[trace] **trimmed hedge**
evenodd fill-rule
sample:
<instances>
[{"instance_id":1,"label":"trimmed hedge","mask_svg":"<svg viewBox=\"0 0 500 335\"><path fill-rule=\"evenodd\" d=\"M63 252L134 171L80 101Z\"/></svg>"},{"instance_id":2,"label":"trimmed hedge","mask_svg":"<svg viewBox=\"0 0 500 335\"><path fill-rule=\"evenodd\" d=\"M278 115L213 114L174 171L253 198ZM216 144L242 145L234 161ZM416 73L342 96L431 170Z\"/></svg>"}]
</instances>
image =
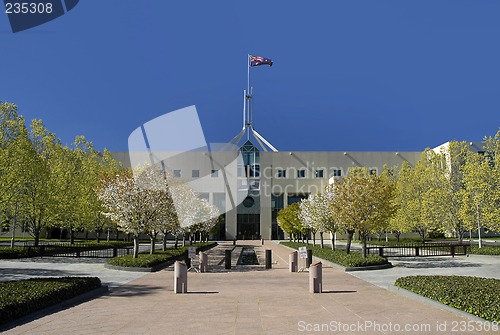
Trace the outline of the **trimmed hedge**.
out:
<instances>
[{"instance_id":1,"label":"trimmed hedge","mask_svg":"<svg viewBox=\"0 0 500 335\"><path fill-rule=\"evenodd\" d=\"M99 278L95 277L62 277L58 278L35 278L26 280L14 281L0 282L0 325L39 310L61 302L97 288L101 287L101 282Z\"/></svg>"},{"instance_id":2,"label":"trimmed hedge","mask_svg":"<svg viewBox=\"0 0 500 335\"><path fill-rule=\"evenodd\" d=\"M436 276L410 276L398 278L395 283L395 285L450 306L490 321L500 322L500 279L485 278L466 276Z\"/></svg>"},{"instance_id":3,"label":"trimmed hedge","mask_svg":"<svg viewBox=\"0 0 500 335\"><path fill-rule=\"evenodd\" d=\"M487 255L491 255L500 256L500 246L482 245L481 249L476 245L472 245L468 248L468 252L471 254Z\"/></svg>"},{"instance_id":4,"label":"trimmed hedge","mask_svg":"<svg viewBox=\"0 0 500 335\"><path fill-rule=\"evenodd\" d=\"M38 248L33 248L31 249L29 255L28 253L28 249L23 247L16 247L12 248L8 247L0 247L0 259L9 259L24 258L40 256L40 253Z\"/></svg>"},{"instance_id":5,"label":"trimmed hedge","mask_svg":"<svg viewBox=\"0 0 500 335\"><path fill-rule=\"evenodd\" d=\"M174 248L169 248L165 251L155 251L155 253L151 255L151 254L145 252L139 254L138 258L133 258L133 255L128 255L112 258L106 263L114 266L127 267L132 267L149 268L166 262L177 258L181 256L187 252L189 246L182 247L181 246L176 249ZM196 243L191 246L197 247L197 250L202 249L207 249L217 245L217 242L205 242L201 243Z\"/></svg>"},{"instance_id":6,"label":"trimmed hedge","mask_svg":"<svg viewBox=\"0 0 500 335\"><path fill-rule=\"evenodd\" d=\"M313 250L313 256L327 260L336 263L345 267L363 267L368 266L388 264L387 258L382 257L375 255L368 255L365 259L361 253L351 251L350 255L343 250L332 250L329 248L321 248L320 246L308 245L303 243L289 242L280 242L284 245L296 249L300 247L306 247L309 249Z\"/></svg>"}]
</instances>

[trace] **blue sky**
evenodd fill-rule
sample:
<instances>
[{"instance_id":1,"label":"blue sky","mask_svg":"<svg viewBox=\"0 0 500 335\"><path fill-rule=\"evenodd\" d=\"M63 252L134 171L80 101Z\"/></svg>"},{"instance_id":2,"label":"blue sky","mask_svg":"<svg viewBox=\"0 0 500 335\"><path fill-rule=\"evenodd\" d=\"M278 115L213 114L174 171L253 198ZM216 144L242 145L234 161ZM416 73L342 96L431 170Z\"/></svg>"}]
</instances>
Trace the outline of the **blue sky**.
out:
<instances>
[{"instance_id":1,"label":"blue sky","mask_svg":"<svg viewBox=\"0 0 500 335\"><path fill-rule=\"evenodd\" d=\"M241 128L242 94L247 78L247 53L271 58L275 65L252 68L255 128L279 150L314 151L418 151L452 140L476 141L496 133L500 125L500 0L445 0L395 1L353 0L273 1L257 2L226 0L207 1L123 0L82 0L74 9L58 19L24 32L12 33L6 15L0 12L0 100L15 102L26 119L39 118L67 144L77 135L84 135L100 149L105 147L114 151L127 151L127 138L136 127L162 114L195 104L208 142L228 142Z\"/></svg>"}]
</instances>

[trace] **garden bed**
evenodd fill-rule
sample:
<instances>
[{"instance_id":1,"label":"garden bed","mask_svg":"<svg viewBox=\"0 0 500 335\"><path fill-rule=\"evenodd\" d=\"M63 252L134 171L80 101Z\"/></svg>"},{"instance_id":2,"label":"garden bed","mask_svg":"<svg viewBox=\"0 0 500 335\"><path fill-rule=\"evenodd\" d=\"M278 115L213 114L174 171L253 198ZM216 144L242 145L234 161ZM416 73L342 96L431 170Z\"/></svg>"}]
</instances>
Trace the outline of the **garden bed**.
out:
<instances>
[{"instance_id":1,"label":"garden bed","mask_svg":"<svg viewBox=\"0 0 500 335\"><path fill-rule=\"evenodd\" d=\"M398 278L395 283L395 286L400 287L433 300L493 322L500 322L500 283L500 279L485 278L465 276L444 276L437 275L433 276L410 276Z\"/></svg>"},{"instance_id":2,"label":"garden bed","mask_svg":"<svg viewBox=\"0 0 500 335\"><path fill-rule=\"evenodd\" d=\"M169 248L165 251L157 251L153 254L145 253L140 253L138 258L133 258L133 255L129 255L112 258L107 262L106 267L111 269L135 271L139 271L152 272L157 271L175 262L175 260L184 259L190 246L188 245L184 247L180 245L177 249L173 248ZM206 242L202 243L194 243L191 247L197 247L197 252L204 251L216 246L217 242Z\"/></svg>"},{"instance_id":3,"label":"garden bed","mask_svg":"<svg viewBox=\"0 0 500 335\"><path fill-rule=\"evenodd\" d=\"M284 245L296 249L300 247L306 247L313 251L313 256L338 264L347 268L371 267L375 270L381 268L377 266L390 267L390 262L386 258L374 255L368 255L365 259L360 252L351 251L348 255L345 250L333 250L330 248L323 248L309 244L292 242L280 242Z\"/></svg>"},{"instance_id":4,"label":"garden bed","mask_svg":"<svg viewBox=\"0 0 500 335\"><path fill-rule=\"evenodd\" d=\"M58 278L35 278L26 280L14 281L0 282L0 325L29 314L57 304L85 293L101 287L101 282L99 278L95 277L60 277Z\"/></svg>"}]
</instances>

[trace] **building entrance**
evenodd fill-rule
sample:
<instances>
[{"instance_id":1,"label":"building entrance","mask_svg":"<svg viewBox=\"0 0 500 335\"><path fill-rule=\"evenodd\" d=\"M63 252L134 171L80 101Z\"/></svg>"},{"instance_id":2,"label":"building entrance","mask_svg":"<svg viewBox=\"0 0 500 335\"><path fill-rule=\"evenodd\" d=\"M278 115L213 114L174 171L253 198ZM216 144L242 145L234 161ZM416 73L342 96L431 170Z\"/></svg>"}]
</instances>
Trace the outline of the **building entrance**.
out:
<instances>
[{"instance_id":1,"label":"building entrance","mask_svg":"<svg viewBox=\"0 0 500 335\"><path fill-rule=\"evenodd\" d=\"M237 214L237 239L248 240L253 240L260 239L260 214Z\"/></svg>"}]
</instances>

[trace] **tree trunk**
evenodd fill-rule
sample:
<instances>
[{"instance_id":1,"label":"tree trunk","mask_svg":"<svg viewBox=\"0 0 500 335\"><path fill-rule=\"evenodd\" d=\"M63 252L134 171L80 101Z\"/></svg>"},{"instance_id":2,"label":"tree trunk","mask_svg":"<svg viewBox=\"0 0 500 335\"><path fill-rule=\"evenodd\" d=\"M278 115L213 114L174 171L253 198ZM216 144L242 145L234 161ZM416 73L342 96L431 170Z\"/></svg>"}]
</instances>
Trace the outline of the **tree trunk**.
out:
<instances>
[{"instance_id":1,"label":"tree trunk","mask_svg":"<svg viewBox=\"0 0 500 335\"><path fill-rule=\"evenodd\" d=\"M330 232L331 236L331 246L332 250L335 250L336 249L335 242L335 234L337 233L333 232Z\"/></svg>"},{"instance_id":2,"label":"tree trunk","mask_svg":"<svg viewBox=\"0 0 500 335\"><path fill-rule=\"evenodd\" d=\"M350 254L351 243L353 238L354 232L354 230L350 229L351 230L347 230L348 236L348 238L346 248L346 253L349 254Z\"/></svg>"},{"instance_id":3,"label":"tree trunk","mask_svg":"<svg viewBox=\"0 0 500 335\"><path fill-rule=\"evenodd\" d=\"M74 243L74 231L72 227L71 226L69 230L70 234L70 244L73 245L74 245L75 241Z\"/></svg>"},{"instance_id":4,"label":"tree trunk","mask_svg":"<svg viewBox=\"0 0 500 335\"><path fill-rule=\"evenodd\" d=\"M419 229L419 234L422 240L422 243L425 243L426 231L423 229Z\"/></svg>"},{"instance_id":5,"label":"tree trunk","mask_svg":"<svg viewBox=\"0 0 500 335\"><path fill-rule=\"evenodd\" d=\"M155 250L155 237L152 235L150 235L150 254L154 254Z\"/></svg>"},{"instance_id":6,"label":"tree trunk","mask_svg":"<svg viewBox=\"0 0 500 335\"><path fill-rule=\"evenodd\" d=\"M174 248L177 249L178 247L179 237L177 233L175 236L175 243Z\"/></svg>"},{"instance_id":7,"label":"tree trunk","mask_svg":"<svg viewBox=\"0 0 500 335\"><path fill-rule=\"evenodd\" d=\"M323 248L324 248L324 244L323 231L321 231L320 234L320 247Z\"/></svg>"},{"instance_id":8,"label":"tree trunk","mask_svg":"<svg viewBox=\"0 0 500 335\"><path fill-rule=\"evenodd\" d=\"M315 236L316 238L315 233L317 232L313 231L312 233L313 243L314 247L316 244L315 245L316 241Z\"/></svg>"},{"instance_id":9,"label":"tree trunk","mask_svg":"<svg viewBox=\"0 0 500 335\"><path fill-rule=\"evenodd\" d=\"M367 256L367 233L361 233L360 231L360 235L362 244L362 252L363 258L366 258Z\"/></svg>"},{"instance_id":10,"label":"tree trunk","mask_svg":"<svg viewBox=\"0 0 500 335\"><path fill-rule=\"evenodd\" d=\"M400 242L400 238L401 232L397 231L393 231L393 234L396 238L398 243Z\"/></svg>"},{"instance_id":11,"label":"tree trunk","mask_svg":"<svg viewBox=\"0 0 500 335\"><path fill-rule=\"evenodd\" d=\"M133 258L138 258L139 248L139 237L138 235L134 235L133 238L134 243L133 250Z\"/></svg>"},{"instance_id":12,"label":"tree trunk","mask_svg":"<svg viewBox=\"0 0 500 335\"><path fill-rule=\"evenodd\" d=\"M167 241L168 233L166 232L165 231L163 237L162 241L163 243L162 250L165 251L167 250Z\"/></svg>"},{"instance_id":13,"label":"tree trunk","mask_svg":"<svg viewBox=\"0 0 500 335\"><path fill-rule=\"evenodd\" d=\"M15 247L15 232L17 224L17 210L16 211L14 217L13 225L12 230L11 241L10 245L12 249L13 248ZM16 204L16 209L17 209L17 205Z\"/></svg>"},{"instance_id":14,"label":"tree trunk","mask_svg":"<svg viewBox=\"0 0 500 335\"><path fill-rule=\"evenodd\" d=\"M186 235L184 232L182 238L182 244L184 248L186 245Z\"/></svg>"},{"instance_id":15,"label":"tree trunk","mask_svg":"<svg viewBox=\"0 0 500 335\"><path fill-rule=\"evenodd\" d=\"M41 225L35 223L29 228L33 228L32 231L32 235L34 239L34 246L37 247L39 246L40 237L41 229Z\"/></svg>"}]
</instances>

